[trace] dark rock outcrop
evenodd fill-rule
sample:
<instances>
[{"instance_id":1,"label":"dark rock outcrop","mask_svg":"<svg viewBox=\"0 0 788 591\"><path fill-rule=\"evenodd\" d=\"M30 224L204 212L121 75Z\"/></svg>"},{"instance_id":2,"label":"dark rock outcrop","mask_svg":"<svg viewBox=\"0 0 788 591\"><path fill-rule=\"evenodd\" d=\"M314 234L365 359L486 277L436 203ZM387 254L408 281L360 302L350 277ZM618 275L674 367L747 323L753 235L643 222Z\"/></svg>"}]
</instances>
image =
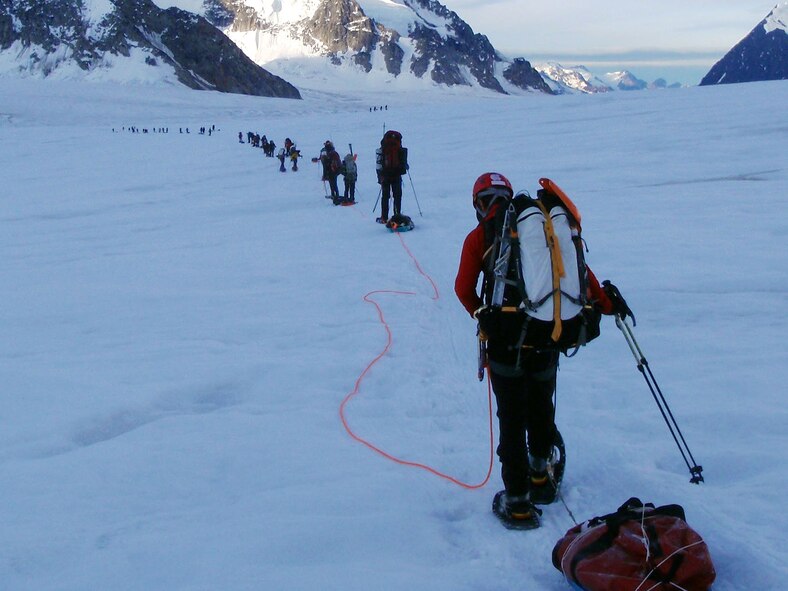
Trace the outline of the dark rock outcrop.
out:
<instances>
[{"instance_id":1,"label":"dark rock outcrop","mask_svg":"<svg viewBox=\"0 0 788 591\"><path fill-rule=\"evenodd\" d=\"M7 49L17 41L30 49L28 63L21 66L30 69L40 69L45 76L65 61L73 61L86 71L106 66L104 57L108 54L129 57L135 47L146 53L145 62L151 68L163 63L171 66L180 82L191 88L273 97L300 98L300 94L295 87L252 62L232 41L204 18L176 8L162 10L149 0L112 0L113 8L97 23L87 23L73 0L4 0L0 7L0 48Z\"/></svg>"},{"instance_id":2,"label":"dark rock outcrop","mask_svg":"<svg viewBox=\"0 0 788 591\"><path fill-rule=\"evenodd\" d=\"M510 83L521 88L532 88L548 94L554 94L537 70L535 70L528 61L523 58L515 58L512 62L503 72L504 78Z\"/></svg>"}]
</instances>

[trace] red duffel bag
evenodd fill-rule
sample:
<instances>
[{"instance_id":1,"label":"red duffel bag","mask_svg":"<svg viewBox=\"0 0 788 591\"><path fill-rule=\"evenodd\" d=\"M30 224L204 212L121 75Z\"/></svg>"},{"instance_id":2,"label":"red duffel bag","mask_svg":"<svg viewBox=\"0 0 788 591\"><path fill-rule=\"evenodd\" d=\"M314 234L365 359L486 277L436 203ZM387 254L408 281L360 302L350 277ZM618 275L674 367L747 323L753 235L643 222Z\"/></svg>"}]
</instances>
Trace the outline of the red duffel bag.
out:
<instances>
[{"instance_id":1,"label":"red duffel bag","mask_svg":"<svg viewBox=\"0 0 788 591\"><path fill-rule=\"evenodd\" d=\"M650 503L644 505L639 499L631 498L614 513L592 519L569 530L553 549L552 560L555 567L562 572L570 583L585 591L709 591L716 575L706 543L686 522L683 508L678 505L668 505L656 508Z\"/></svg>"}]
</instances>

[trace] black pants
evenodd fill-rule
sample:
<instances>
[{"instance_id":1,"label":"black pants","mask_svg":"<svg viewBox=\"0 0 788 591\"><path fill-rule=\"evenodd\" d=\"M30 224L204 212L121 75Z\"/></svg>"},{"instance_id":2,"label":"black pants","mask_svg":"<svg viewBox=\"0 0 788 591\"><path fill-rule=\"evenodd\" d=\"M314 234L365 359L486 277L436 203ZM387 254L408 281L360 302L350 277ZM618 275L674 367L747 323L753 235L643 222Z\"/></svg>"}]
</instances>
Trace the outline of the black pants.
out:
<instances>
[{"instance_id":1,"label":"black pants","mask_svg":"<svg viewBox=\"0 0 788 591\"><path fill-rule=\"evenodd\" d=\"M337 175L333 174L328 174L326 177L330 190L331 197L336 200L339 196L339 192L337 182Z\"/></svg>"},{"instance_id":2,"label":"black pants","mask_svg":"<svg viewBox=\"0 0 788 591\"><path fill-rule=\"evenodd\" d=\"M350 180L344 179L344 194L343 196L345 200L355 201L355 188L356 180Z\"/></svg>"},{"instance_id":3,"label":"black pants","mask_svg":"<svg viewBox=\"0 0 788 591\"><path fill-rule=\"evenodd\" d=\"M529 491L529 469L528 452L537 457L546 458L550 454L555 435L554 408L552 399L555 389L558 364L558 352L533 352L526 353L522 360L523 374L512 378L490 370L490 376L497 403L497 415L499 423L499 442L497 453L501 462L501 475L507 493L511 495L523 495Z\"/></svg>"},{"instance_id":4,"label":"black pants","mask_svg":"<svg viewBox=\"0 0 788 591\"><path fill-rule=\"evenodd\" d=\"M394 215L399 215L401 211L402 185L402 180L399 176L392 179L382 179L381 217L385 219L389 218L389 200L393 193L393 211Z\"/></svg>"}]
</instances>

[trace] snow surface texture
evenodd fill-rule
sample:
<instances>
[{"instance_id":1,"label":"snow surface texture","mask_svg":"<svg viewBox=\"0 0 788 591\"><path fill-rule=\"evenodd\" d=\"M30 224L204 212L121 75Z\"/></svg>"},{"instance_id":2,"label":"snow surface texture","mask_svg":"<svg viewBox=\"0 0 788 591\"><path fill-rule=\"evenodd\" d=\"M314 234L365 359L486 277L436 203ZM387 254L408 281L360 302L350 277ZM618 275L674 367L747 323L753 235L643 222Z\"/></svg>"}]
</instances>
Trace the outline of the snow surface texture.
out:
<instances>
[{"instance_id":1,"label":"snow surface texture","mask_svg":"<svg viewBox=\"0 0 788 591\"><path fill-rule=\"evenodd\" d=\"M452 294L462 240L475 223L469 192L478 173L493 169L507 174L517 188L535 191L540 175L554 179L581 208L592 269L619 285L639 320L635 332L705 475L706 483L694 486L620 333L606 317L602 336L560 367L556 418L568 446L565 500L579 521L611 511L631 495L659 504L680 503L709 546L719 574L714 591L783 591L788 577L783 498L786 487L788 282L784 237L788 231L786 141L788 82L769 82L647 93L552 97L476 97L461 93L375 96L307 93L303 102L181 90L0 79L0 166L4 174L0 226L2 429L0 433L0 580L4 589L26 591L140 590L563 590L569 587L550 562L551 547L574 523L560 503L546 507L541 530L507 532L490 513L490 501L501 485L496 461L490 483L470 491L423 470L391 463L353 440L340 422L339 406L387 340L374 307L362 299L372 290L407 292L374 294L392 330L392 346L364 377L344 411L352 430L394 456L430 466L467 483L483 483L490 457L486 385L476 380L475 326ZM375 223L374 151L385 127L399 129L410 152L403 209L418 225L401 239ZM334 208L326 198L317 165L308 161L330 137L343 155L351 141L359 161L358 206ZM291 136L305 155L298 172L278 173L278 162L236 139L240 130L265 133L279 144ZM214 125L218 132L199 136L197 127ZM132 125L151 129L147 134L122 131ZM438 288L436 295L408 252Z\"/></svg>"}]
</instances>

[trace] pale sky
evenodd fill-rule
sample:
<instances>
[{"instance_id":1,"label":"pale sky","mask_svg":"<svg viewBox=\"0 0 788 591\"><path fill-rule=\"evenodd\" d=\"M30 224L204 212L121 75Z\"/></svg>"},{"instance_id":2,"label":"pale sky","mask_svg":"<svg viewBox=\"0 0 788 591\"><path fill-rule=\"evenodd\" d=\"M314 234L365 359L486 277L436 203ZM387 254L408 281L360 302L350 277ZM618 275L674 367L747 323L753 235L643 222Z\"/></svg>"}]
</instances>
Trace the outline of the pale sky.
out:
<instances>
[{"instance_id":1,"label":"pale sky","mask_svg":"<svg viewBox=\"0 0 788 591\"><path fill-rule=\"evenodd\" d=\"M443 0L444 4L471 25L475 32L486 34L497 50L511 57L521 56L534 61L552 59L569 65L572 60L591 66L596 62L603 69L627 68L636 73L649 69L658 72L660 68L674 72L673 81L696 83L708 69L747 34L778 4L778 0ZM689 79L679 79L681 70Z\"/></svg>"}]
</instances>

